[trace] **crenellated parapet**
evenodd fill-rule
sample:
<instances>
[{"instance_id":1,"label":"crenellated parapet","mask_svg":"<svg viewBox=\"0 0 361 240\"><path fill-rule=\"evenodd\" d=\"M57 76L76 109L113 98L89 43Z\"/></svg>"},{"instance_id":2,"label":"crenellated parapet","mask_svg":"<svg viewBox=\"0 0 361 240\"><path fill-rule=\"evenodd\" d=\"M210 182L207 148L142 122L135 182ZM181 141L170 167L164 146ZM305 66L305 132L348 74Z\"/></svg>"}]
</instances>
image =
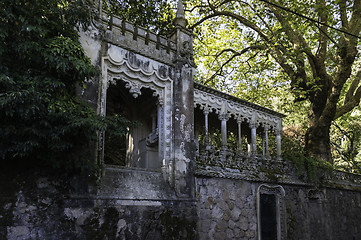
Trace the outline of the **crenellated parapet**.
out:
<instances>
[{"instance_id":1,"label":"crenellated parapet","mask_svg":"<svg viewBox=\"0 0 361 240\"><path fill-rule=\"evenodd\" d=\"M121 19L115 16L111 16L104 12L100 16L96 27L103 29L105 33L104 36L104 40L109 43L142 55L152 59L169 65L173 65L177 54L177 49L176 42L169 37L162 36L150 31L145 28L135 25L123 19Z\"/></svg>"}]
</instances>

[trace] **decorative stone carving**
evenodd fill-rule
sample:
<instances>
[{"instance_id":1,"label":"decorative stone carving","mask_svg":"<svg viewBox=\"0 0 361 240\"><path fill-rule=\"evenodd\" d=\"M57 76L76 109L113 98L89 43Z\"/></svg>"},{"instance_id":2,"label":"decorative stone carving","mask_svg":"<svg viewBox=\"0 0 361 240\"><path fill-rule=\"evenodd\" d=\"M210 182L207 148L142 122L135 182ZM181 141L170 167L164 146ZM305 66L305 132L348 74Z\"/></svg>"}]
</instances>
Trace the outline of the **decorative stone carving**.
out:
<instances>
[{"instance_id":1,"label":"decorative stone carving","mask_svg":"<svg viewBox=\"0 0 361 240\"><path fill-rule=\"evenodd\" d=\"M260 240L262 239L261 232L261 215L260 202L261 194L265 194L274 195L276 198L275 206L276 210L277 226L277 240L280 240L287 239L286 232L285 213L284 202L283 198L285 195L285 191L283 187L279 185L274 185L276 186L266 184L262 184L258 187L257 192L257 213L258 235L258 239Z\"/></svg>"},{"instance_id":2,"label":"decorative stone carving","mask_svg":"<svg viewBox=\"0 0 361 240\"><path fill-rule=\"evenodd\" d=\"M105 116L106 112L106 97L109 84L115 84L119 81L125 82L125 86L133 97L136 98L141 94L141 88L148 88L154 91L153 96L158 97L158 126L159 126L157 134L148 137L149 143L154 143L158 138L159 144L159 152L160 160L166 165L170 163L171 155L173 147L172 144L172 136L170 132L165 129L172 129L172 125L173 81L170 67L161 63L119 47L112 45L108 45L108 55L102 58L102 82L100 114Z\"/></svg>"},{"instance_id":3,"label":"decorative stone carving","mask_svg":"<svg viewBox=\"0 0 361 240\"><path fill-rule=\"evenodd\" d=\"M279 185L274 186L266 184L261 184L258 188L258 192L261 194L274 194L278 196L279 197L284 197L285 195L285 191L283 187Z\"/></svg>"},{"instance_id":4,"label":"decorative stone carving","mask_svg":"<svg viewBox=\"0 0 361 240\"><path fill-rule=\"evenodd\" d=\"M231 100L203 91L199 89L194 89L194 103L195 107L199 106L201 110L209 109L210 112L214 111L217 114L225 113L231 116L236 119L242 119L257 124L258 127L260 124L269 126L270 128L275 129L280 126L282 126L282 118L259 110Z\"/></svg>"},{"instance_id":5,"label":"decorative stone carving","mask_svg":"<svg viewBox=\"0 0 361 240\"><path fill-rule=\"evenodd\" d=\"M322 190L316 189L309 189L307 193L307 197L311 200L324 200L325 198L325 194Z\"/></svg>"}]
</instances>

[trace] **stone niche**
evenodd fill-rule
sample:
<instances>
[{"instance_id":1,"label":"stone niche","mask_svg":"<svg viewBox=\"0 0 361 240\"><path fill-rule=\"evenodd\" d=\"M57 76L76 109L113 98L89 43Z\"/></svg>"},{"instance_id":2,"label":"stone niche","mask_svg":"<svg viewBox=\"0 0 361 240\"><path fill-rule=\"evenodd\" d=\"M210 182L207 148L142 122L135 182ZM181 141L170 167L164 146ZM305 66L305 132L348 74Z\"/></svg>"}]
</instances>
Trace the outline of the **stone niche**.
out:
<instances>
[{"instance_id":1,"label":"stone niche","mask_svg":"<svg viewBox=\"0 0 361 240\"><path fill-rule=\"evenodd\" d=\"M105 140L104 163L107 164L150 169L159 169L160 167L158 145L157 109L157 99L154 95L154 91L148 88L141 88L141 93L135 98L131 95L126 87L126 83L120 80L115 84L111 84L108 89L107 96L107 102L106 111L108 116L116 115L120 115L135 123L135 124L124 137L116 137L112 136L108 133L105 134Z\"/></svg>"}]
</instances>

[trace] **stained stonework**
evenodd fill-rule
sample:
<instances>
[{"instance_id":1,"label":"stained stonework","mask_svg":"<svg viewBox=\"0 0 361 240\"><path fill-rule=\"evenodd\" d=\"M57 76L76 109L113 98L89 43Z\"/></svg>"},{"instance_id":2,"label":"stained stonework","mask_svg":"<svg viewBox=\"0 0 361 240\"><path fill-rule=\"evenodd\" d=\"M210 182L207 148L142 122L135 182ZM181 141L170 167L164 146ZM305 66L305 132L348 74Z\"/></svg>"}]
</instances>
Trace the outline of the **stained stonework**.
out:
<instances>
[{"instance_id":1,"label":"stained stonework","mask_svg":"<svg viewBox=\"0 0 361 240\"><path fill-rule=\"evenodd\" d=\"M199 218L197 226L197 230L201 239L256 239L257 228L256 189L256 185L249 182L237 181L229 179L203 178L197 178L197 195L198 199L197 206Z\"/></svg>"},{"instance_id":2,"label":"stained stonework","mask_svg":"<svg viewBox=\"0 0 361 240\"><path fill-rule=\"evenodd\" d=\"M204 86L194 83L193 34L187 27L182 1L179 1L174 30L169 37L160 36L113 16L100 12L99 17L89 28L79 33L81 43L87 55L99 71L99 76L87 80L87 87L78 89L79 96L85 100L102 116L119 114L139 123L123 138L108 142L107 133L100 131L98 140L94 145L94 156L87 156L97 164L99 171L94 174L82 172L69 176L39 169L5 169L0 175L0 239L20 240L47 239L130 239L134 240L203 239L212 240L237 239L254 240L259 239L268 231L262 231L262 205L272 209L269 219L274 239L301 240L307 239L328 240L352 239L361 240L361 176L349 173L320 171L319 182L312 182L299 178L295 166L281 155L282 119L284 115ZM260 204L261 197L267 199Z\"/></svg>"}]
</instances>

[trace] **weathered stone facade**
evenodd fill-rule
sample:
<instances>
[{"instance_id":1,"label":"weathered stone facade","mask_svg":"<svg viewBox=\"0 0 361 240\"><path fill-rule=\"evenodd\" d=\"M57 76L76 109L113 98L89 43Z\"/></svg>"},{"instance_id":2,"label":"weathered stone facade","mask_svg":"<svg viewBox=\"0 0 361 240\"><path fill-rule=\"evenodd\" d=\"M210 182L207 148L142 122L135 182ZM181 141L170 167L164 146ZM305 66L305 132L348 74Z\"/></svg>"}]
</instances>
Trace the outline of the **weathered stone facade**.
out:
<instances>
[{"instance_id":1,"label":"weathered stone facade","mask_svg":"<svg viewBox=\"0 0 361 240\"><path fill-rule=\"evenodd\" d=\"M0 239L194 239L253 239L314 239L329 240L350 239L361 240L361 176L337 172L331 173L323 172L317 183L311 183L299 178L293 164L281 157L282 114L273 111L195 83L193 77L196 66L193 61L192 33L187 29L182 2L179 0L175 29L169 37L162 37L114 17L99 12L100 20L81 33L81 42L92 63L99 68L100 76L88 80L86 89L79 89L79 95L89 103L101 115L121 114L140 124L121 139L110 139L105 132L100 134L94 159L101 169L95 179L85 173L69 178L59 173L51 174L36 170L17 172L7 172L0 176Z\"/></svg>"}]
</instances>

